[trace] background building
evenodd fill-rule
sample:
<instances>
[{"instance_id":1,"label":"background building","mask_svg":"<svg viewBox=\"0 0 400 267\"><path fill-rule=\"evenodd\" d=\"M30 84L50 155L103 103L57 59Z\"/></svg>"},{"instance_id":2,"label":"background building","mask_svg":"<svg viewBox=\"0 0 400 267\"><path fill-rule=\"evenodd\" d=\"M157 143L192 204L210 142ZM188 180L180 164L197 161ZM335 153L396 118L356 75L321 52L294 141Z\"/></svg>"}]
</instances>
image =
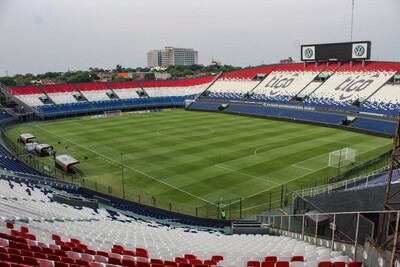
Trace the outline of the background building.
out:
<instances>
[{"instance_id":1,"label":"background building","mask_svg":"<svg viewBox=\"0 0 400 267\"><path fill-rule=\"evenodd\" d=\"M161 50L151 50L147 52L147 65L148 67L152 67L161 66L162 59L161 54Z\"/></svg>"},{"instance_id":2,"label":"background building","mask_svg":"<svg viewBox=\"0 0 400 267\"><path fill-rule=\"evenodd\" d=\"M151 50L147 52L147 66L150 67L160 66L183 65L189 65L198 64L198 51L194 51L193 49L189 48L182 48L166 47L161 50Z\"/></svg>"}]
</instances>

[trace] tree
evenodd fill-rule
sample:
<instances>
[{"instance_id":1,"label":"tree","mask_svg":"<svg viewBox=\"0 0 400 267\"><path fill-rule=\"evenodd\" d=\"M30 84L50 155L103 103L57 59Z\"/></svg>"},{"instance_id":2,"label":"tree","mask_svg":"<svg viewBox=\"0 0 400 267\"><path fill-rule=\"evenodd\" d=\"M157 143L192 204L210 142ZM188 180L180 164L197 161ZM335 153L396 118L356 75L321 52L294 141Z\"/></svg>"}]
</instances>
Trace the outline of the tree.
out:
<instances>
[{"instance_id":1,"label":"tree","mask_svg":"<svg viewBox=\"0 0 400 267\"><path fill-rule=\"evenodd\" d=\"M189 69L185 69L183 72L183 76L189 76L194 75L194 72L193 71Z\"/></svg>"},{"instance_id":2,"label":"tree","mask_svg":"<svg viewBox=\"0 0 400 267\"><path fill-rule=\"evenodd\" d=\"M67 83L86 83L93 82L88 72L84 72L80 71L78 72L77 72L69 78L67 79Z\"/></svg>"},{"instance_id":3,"label":"tree","mask_svg":"<svg viewBox=\"0 0 400 267\"><path fill-rule=\"evenodd\" d=\"M7 86L16 86L16 83L12 77L7 76L5 77L0 77L0 83L1 83Z\"/></svg>"}]
</instances>

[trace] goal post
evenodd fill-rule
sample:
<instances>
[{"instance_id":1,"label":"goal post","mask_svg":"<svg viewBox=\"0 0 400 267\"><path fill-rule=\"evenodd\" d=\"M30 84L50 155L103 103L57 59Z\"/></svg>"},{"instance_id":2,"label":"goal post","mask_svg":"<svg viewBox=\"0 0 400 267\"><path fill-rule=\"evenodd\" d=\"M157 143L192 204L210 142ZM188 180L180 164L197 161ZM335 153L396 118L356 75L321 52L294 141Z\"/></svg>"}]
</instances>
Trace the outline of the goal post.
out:
<instances>
[{"instance_id":1,"label":"goal post","mask_svg":"<svg viewBox=\"0 0 400 267\"><path fill-rule=\"evenodd\" d=\"M342 149L334 151L329 153L329 161L328 165L331 167L337 168L348 165L349 164L355 163L356 159L356 152L358 152L354 149L348 148L342 148Z\"/></svg>"},{"instance_id":2,"label":"goal post","mask_svg":"<svg viewBox=\"0 0 400 267\"><path fill-rule=\"evenodd\" d=\"M104 117L113 117L122 116L122 111L120 110L112 110L110 111L104 111Z\"/></svg>"}]
</instances>

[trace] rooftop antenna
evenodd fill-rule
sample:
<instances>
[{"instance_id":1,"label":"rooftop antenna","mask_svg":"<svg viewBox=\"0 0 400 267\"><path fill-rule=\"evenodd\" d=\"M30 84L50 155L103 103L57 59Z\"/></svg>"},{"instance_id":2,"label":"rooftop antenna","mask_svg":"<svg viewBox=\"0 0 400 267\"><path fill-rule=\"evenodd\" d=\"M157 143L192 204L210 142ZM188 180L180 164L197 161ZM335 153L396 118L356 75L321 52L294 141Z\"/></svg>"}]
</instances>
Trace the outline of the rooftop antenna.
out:
<instances>
[{"instance_id":1,"label":"rooftop antenna","mask_svg":"<svg viewBox=\"0 0 400 267\"><path fill-rule=\"evenodd\" d=\"M353 29L354 13L354 0L352 0L352 7L351 22L351 34L350 39L352 40L350 40L352 43L353 39Z\"/></svg>"}]
</instances>

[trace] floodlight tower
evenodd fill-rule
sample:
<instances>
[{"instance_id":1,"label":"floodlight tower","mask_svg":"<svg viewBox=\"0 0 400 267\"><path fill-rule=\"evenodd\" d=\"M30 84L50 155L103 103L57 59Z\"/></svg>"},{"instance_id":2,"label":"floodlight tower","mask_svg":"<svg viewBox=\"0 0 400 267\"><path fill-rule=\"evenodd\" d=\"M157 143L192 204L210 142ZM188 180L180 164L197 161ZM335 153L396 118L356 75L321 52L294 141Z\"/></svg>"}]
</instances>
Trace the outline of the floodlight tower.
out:
<instances>
[{"instance_id":1,"label":"floodlight tower","mask_svg":"<svg viewBox=\"0 0 400 267\"><path fill-rule=\"evenodd\" d=\"M396 190L392 190L391 186L392 182L393 173L396 172L400 175L399 165L400 167L400 111L398 112L396 131L394 136L392 153L388 176L383 208L384 210L380 217L378 232L378 243L381 248L392 248L392 253L391 262L390 266L394 266L395 257L396 251L398 247L398 243L400 212L400 189Z\"/></svg>"},{"instance_id":2,"label":"floodlight tower","mask_svg":"<svg viewBox=\"0 0 400 267\"><path fill-rule=\"evenodd\" d=\"M352 8L351 19L351 23L350 36L350 40L352 43L353 39L353 30L354 14L354 0L352 0Z\"/></svg>"},{"instance_id":3,"label":"floodlight tower","mask_svg":"<svg viewBox=\"0 0 400 267\"><path fill-rule=\"evenodd\" d=\"M124 177L124 165L123 158L123 154L122 152L120 153L121 159L121 176L122 184L123 198L125 198L125 192Z\"/></svg>"}]
</instances>

